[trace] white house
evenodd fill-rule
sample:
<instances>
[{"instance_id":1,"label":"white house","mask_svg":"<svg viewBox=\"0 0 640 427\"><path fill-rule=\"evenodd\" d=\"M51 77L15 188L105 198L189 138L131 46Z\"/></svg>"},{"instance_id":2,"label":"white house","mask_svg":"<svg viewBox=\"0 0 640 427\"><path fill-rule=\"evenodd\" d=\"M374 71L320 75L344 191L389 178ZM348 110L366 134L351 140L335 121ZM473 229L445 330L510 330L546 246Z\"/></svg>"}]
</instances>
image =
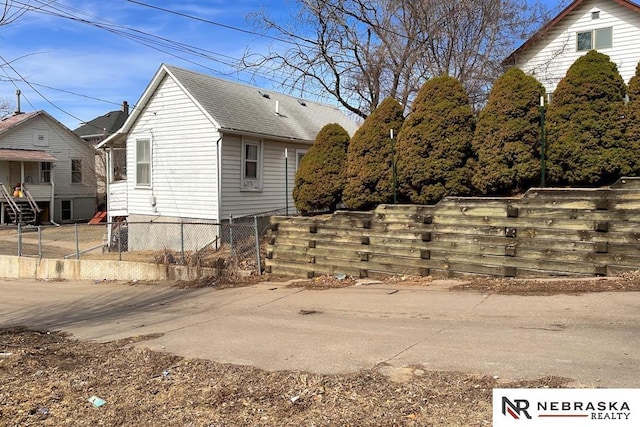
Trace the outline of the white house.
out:
<instances>
[{"instance_id":1,"label":"white house","mask_svg":"<svg viewBox=\"0 0 640 427\"><path fill-rule=\"evenodd\" d=\"M560 80L565 76L568 69L580 56L593 49L607 55L617 66L619 72L627 84L634 73L640 59L640 6L628 0L576 0L538 31L528 40L506 58L503 64L517 67L534 76L544 85L548 95L552 94Z\"/></svg>"},{"instance_id":2,"label":"white house","mask_svg":"<svg viewBox=\"0 0 640 427\"><path fill-rule=\"evenodd\" d=\"M108 220L126 216L129 222L219 222L234 217L281 209L288 205L294 208L291 196L298 161L311 145L320 129L328 123L338 123L352 135L358 126L335 107L201 74L162 64L121 129L98 146L110 152L126 149L126 170L109 165L110 177L108 185ZM142 243L129 228L129 250L154 246L148 234Z\"/></svg>"},{"instance_id":3,"label":"white house","mask_svg":"<svg viewBox=\"0 0 640 427\"><path fill-rule=\"evenodd\" d=\"M72 132L68 128L44 111L26 113L18 112L0 120L0 223L15 222L25 223L68 222L89 219L95 214L96 204L96 185L94 167L95 149Z\"/></svg>"}]
</instances>

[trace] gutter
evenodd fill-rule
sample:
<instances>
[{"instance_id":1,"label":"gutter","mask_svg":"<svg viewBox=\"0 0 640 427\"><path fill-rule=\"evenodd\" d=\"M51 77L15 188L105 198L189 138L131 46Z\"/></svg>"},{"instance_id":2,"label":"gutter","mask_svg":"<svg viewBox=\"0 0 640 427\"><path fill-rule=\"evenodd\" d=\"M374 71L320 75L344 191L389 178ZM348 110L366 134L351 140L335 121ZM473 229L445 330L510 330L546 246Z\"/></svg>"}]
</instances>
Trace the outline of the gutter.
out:
<instances>
[{"instance_id":1,"label":"gutter","mask_svg":"<svg viewBox=\"0 0 640 427\"><path fill-rule=\"evenodd\" d=\"M275 141L286 142L295 142L313 144L314 140L301 139L301 138L286 137L275 135L263 133L253 132L230 128L220 128L217 130L221 133L226 133L243 136L247 136L259 138L263 138Z\"/></svg>"}]
</instances>

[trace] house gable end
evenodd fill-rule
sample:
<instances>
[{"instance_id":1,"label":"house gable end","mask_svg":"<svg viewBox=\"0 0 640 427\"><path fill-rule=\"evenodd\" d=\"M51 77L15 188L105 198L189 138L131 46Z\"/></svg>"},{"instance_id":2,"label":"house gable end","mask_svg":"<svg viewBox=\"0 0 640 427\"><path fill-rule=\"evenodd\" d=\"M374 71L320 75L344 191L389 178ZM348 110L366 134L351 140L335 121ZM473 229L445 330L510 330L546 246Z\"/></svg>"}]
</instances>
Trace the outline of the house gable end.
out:
<instances>
[{"instance_id":1,"label":"house gable end","mask_svg":"<svg viewBox=\"0 0 640 427\"><path fill-rule=\"evenodd\" d=\"M526 41L506 58L502 63L505 66L511 66L515 65L518 57L526 50L530 48L538 42L544 39L546 35L570 14L585 3L585 0L576 0L570 4L555 17L537 31ZM609 0L611 1L625 7L631 11L640 14L640 6L632 2L625 0Z\"/></svg>"}]
</instances>

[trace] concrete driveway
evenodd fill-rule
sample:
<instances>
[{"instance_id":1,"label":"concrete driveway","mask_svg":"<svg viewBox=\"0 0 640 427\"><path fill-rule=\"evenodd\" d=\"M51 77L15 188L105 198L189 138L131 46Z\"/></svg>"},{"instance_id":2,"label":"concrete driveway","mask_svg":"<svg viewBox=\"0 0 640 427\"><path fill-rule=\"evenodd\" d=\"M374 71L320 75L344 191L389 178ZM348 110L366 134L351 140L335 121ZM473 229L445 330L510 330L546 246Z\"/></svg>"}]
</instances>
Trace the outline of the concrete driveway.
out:
<instances>
[{"instance_id":1,"label":"concrete driveway","mask_svg":"<svg viewBox=\"0 0 640 427\"><path fill-rule=\"evenodd\" d=\"M158 338L142 341L138 345L185 356L258 367L269 370L302 370L323 373L343 373L380 366L389 374L402 372L402 367L420 365L427 369L475 372L507 379L535 378L550 375L569 377L578 385L590 387L640 387L640 293L598 293L575 296L506 296L450 291L442 285L422 287L382 284L321 291L309 291L274 283L219 290L209 288L185 290L153 286L130 286L107 283L18 281L0 280L0 327L20 325L43 329L68 331L78 338L100 341L150 334L163 334Z\"/></svg>"}]
</instances>

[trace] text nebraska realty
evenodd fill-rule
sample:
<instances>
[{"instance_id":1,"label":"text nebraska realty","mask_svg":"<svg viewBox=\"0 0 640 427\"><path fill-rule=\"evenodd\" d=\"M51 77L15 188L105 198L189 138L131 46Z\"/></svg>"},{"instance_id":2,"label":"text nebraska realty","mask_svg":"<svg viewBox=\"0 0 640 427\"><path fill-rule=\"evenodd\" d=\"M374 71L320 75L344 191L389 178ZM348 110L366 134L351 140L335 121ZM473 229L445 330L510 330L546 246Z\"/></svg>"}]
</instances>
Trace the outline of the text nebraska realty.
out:
<instances>
[{"instance_id":1,"label":"text nebraska realty","mask_svg":"<svg viewBox=\"0 0 640 427\"><path fill-rule=\"evenodd\" d=\"M629 404L625 401L599 401L595 402L587 401L538 401L537 404L538 417L563 417L568 416L565 412L571 412L576 416L600 420L628 420L631 414ZM509 414L516 418L524 416L530 420L529 410L530 402L525 399L516 399L512 402L508 398L502 397L502 413L505 415ZM579 412L590 412L590 414L575 414Z\"/></svg>"}]
</instances>

